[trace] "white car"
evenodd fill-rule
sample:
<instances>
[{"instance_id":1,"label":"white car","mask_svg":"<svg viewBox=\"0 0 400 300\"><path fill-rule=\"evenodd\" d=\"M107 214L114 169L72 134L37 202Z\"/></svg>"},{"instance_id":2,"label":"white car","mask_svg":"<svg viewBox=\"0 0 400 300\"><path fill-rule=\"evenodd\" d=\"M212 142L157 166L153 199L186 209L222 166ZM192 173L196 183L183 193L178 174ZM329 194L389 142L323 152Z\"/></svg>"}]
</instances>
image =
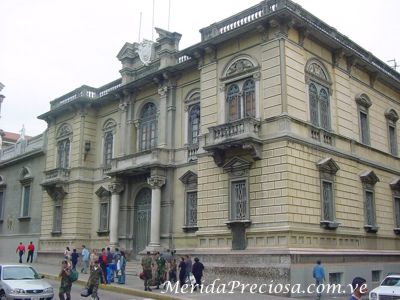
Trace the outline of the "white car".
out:
<instances>
[{"instance_id":1,"label":"white car","mask_svg":"<svg viewBox=\"0 0 400 300\"><path fill-rule=\"evenodd\" d=\"M19 264L20 265L8 265L4 264L0 266L0 300L17 299L44 300L51 300L54 296L54 292L52 286L47 281L43 280L41 275L38 274L31 266Z\"/></svg>"},{"instance_id":2,"label":"white car","mask_svg":"<svg viewBox=\"0 0 400 300\"><path fill-rule=\"evenodd\" d=\"M392 275L386 276L379 286L371 291L369 294L369 299L372 300L393 300L400 299L400 274L396 275Z\"/></svg>"}]
</instances>

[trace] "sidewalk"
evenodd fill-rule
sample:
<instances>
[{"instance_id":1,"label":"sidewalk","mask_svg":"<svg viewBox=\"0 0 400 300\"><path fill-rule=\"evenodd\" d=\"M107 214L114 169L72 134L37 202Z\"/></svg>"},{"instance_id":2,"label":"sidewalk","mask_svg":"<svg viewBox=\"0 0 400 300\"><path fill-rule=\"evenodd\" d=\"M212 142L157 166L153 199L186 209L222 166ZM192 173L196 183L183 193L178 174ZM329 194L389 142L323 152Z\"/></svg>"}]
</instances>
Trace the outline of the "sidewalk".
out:
<instances>
[{"instance_id":1,"label":"sidewalk","mask_svg":"<svg viewBox=\"0 0 400 300\"><path fill-rule=\"evenodd\" d=\"M202 293L198 292L178 293L177 294L170 290L167 292L161 289L152 289L152 292L145 292L143 282L138 276L127 274L126 277L126 282L123 286L117 283L112 283L108 285L99 285L100 289L141 297L148 299L173 300L213 299L222 300L248 299L263 300L286 300L291 298L283 296L278 296L266 294L257 294L259 293L252 294L248 292L242 293L208 293L204 292ZM60 270L60 266L40 263L33 263L32 265L36 270L38 272L47 278L59 281L58 275ZM85 285L90 275L79 273L79 279L73 284ZM327 296L322 298L323 300L346 299L349 297L337 297ZM0 260L0 263L6 263L15 264L15 262L6 262ZM314 299L314 297L304 297L303 299Z\"/></svg>"}]
</instances>

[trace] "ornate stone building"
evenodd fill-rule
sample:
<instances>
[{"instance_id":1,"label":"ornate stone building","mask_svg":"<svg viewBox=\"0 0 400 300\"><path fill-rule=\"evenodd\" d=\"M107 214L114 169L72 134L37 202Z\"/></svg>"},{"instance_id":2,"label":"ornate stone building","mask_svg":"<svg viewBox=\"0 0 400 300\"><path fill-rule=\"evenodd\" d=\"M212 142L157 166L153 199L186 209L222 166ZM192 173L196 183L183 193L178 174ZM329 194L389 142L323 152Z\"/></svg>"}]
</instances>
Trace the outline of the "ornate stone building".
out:
<instances>
[{"instance_id":1,"label":"ornate stone building","mask_svg":"<svg viewBox=\"0 0 400 300\"><path fill-rule=\"evenodd\" d=\"M45 153L46 133L28 139L23 135L13 134L20 137L12 145L0 149L0 258L6 261L13 261L17 262L17 257L15 251L18 244L22 241L26 246L31 241L37 246L40 236L41 216L42 212L41 205L43 195L41 185L40 185L44 177L43 171L45 168Z\"/></svg>"},{"instance_id":2,"label":"ornate stone building","mask_svg":"<svg viewBox=\"0 0 400 300\"><path fill-rule=\"evenodd\" d=\"M38 117L48 122L48 136L40 244L41 254L60 253L65 246L71 244L78 247L83 243L95 248L111 245L126 249L133 258L146 249L170 248L200 256L210 273L220 277L257 276L264 281L271 279L296 283L311 283L310 267L318 257L325 262L330 282L350 282L354 275L363 275L371 282L377 282L383 274L400 268L400 179L397 120L400 109L400 74L343 35L290 0L275 0L263 2L231 17L200 30L202 41L184 50L179 50L180 34L157 29L158 37L155 43L126 43L117 56L122 64L121 77L100 88L83 86L51 102L51 110Z\"/></svg>"}]
</instances>

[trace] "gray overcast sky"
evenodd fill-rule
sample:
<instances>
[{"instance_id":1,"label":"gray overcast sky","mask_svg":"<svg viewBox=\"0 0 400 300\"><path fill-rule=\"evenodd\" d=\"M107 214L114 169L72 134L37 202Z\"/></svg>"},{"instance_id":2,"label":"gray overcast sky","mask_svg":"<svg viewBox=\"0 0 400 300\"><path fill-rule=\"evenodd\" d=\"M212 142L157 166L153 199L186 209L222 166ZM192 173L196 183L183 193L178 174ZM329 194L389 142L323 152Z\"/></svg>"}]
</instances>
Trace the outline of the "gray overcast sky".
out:
<instances>
[{"instance_id":1,"label":"gray overcast sky","mask_svg":"<svg viewBox=\"0 0 400 300\"><path fill-rule=\"evenodd\" d=\"M19 132L24 123L27 135L36 135L44 131L47 125L44 121L38 120L37 116L48 111L50 107L49 102L84 84L99 87L120 77L119 71L121 66L116 56L125 42L137 42L139 35L139 16L142 11L142 25L141 38L151 39L152 0L146 0L17 0L0 0L0 80L5 86L2 92L6 97L2 105L0 128L6 131ZM400 0L394 0L296 0L298 4L347 36L385 62L395 58L400 65ZM179 49L183 49L200 41L200 34L198 30L260 2L260 0L171 0L170 30L183 34ZM168 29L168 0L155 0L155 26Z\"/></svg>"}]
</instances>

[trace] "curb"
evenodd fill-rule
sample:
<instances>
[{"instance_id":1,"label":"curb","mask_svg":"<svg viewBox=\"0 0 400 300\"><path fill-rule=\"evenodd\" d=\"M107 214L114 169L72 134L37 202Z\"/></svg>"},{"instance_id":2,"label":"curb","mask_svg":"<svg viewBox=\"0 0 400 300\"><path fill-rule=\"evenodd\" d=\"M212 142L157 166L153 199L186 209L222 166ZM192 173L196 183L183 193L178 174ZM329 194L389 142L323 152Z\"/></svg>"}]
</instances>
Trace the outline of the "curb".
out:
<instances>
[{"instance_id":1,"label":"curb","mask_svg":"<svg viewBox=\"0 0 400 300\"><path fill-rule=\"evenodd\" d=\"M99 285L99 289L104 290L115 292L128 295L154 299L165 300L181 300L184 298L180 298L172 296L167 294L163 294L153 293L132 288L126 288L121 286L103 285ZM41 273L44 277L49 279L56 280L60 280L59 276L54 275L45 273ZM78 280L74 282L74 284L78 284L83 286L87 286L86 285L87 282L79 279Z\"/></svg>"}]
</instances>

